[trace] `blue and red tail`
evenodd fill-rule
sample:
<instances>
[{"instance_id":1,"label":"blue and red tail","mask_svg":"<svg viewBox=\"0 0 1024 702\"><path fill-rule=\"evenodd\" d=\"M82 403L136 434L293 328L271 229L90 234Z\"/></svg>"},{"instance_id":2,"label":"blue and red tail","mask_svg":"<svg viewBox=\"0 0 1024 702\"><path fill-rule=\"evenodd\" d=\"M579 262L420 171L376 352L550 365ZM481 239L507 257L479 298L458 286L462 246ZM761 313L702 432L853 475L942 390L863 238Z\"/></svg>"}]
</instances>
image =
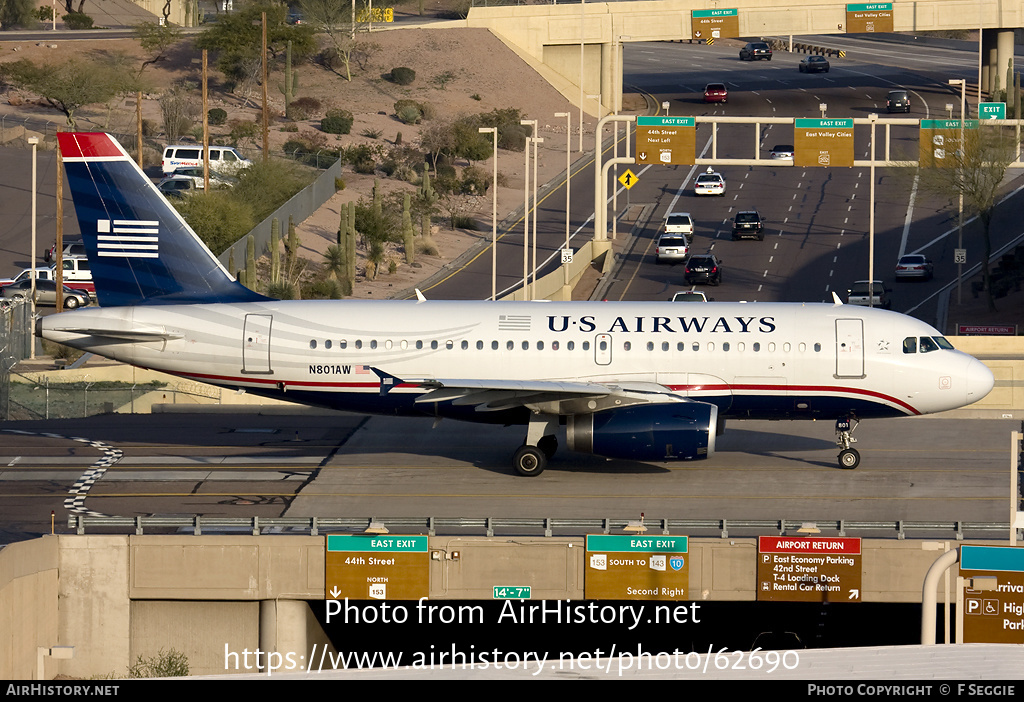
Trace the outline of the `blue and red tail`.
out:
<instances>
[{"instance_id":1,"label":"blue and red tail","mask_svg":"<svg viewBox=\"0 0 1024 702\"><path fill-rule=\"evenodd\" d=\"M105 133L58 133L58 140L94 281L99 305L106 306L262 301L268 298L246 288L235 280L113 137Z\"/></svg>"}]
</instances>

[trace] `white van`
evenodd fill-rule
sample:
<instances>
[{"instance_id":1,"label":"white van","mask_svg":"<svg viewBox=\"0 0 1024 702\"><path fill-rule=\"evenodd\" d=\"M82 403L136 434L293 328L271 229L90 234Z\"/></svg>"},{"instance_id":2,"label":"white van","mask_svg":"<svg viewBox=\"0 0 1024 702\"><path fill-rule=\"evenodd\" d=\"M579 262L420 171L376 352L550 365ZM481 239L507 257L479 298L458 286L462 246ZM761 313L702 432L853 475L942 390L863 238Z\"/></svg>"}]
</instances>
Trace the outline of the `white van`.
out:
<instances>
[{"instance_id":1,"label":"white van","mask_svg":"<svg viewBox=\"0 0 1024 702\"><path fill-rule=\"evenodd\" d=\"M194 167L203 167L203 149L201 145L174 145L165 147L162 162L162 170L165 175L171 175L177 168ZM251 165L250 161L240 154L234 147L218 146L209 146L210 168L221 173L233 174Z\"/></svg>"}]
</instances>

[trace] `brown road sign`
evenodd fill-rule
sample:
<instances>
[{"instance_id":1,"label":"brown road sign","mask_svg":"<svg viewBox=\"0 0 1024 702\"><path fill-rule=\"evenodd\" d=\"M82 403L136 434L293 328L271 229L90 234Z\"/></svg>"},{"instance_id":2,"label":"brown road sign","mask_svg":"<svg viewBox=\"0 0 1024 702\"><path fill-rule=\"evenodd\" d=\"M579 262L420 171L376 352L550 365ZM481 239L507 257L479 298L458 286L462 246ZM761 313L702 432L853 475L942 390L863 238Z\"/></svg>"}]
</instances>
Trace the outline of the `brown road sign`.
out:
<instances>
[{"instance_id":1,"label":"brown road sign","mask_svg":"<svg viewBox=\"0 0 1024 702\"><path fill-rule=\"evenodd\" d=\"M722 38L732 38L739 37L738 9L714 9L710 10L693 10L691 14L691 31L693 38L706 40L711 44L713 39Z\"/></svg>"},{"instance_id":2,"label":"brown road sign","mask_svg":"<svg viewBox=\"0 0 1024 702\"><path fill-rule=\"evenodd\" d=\"M956 167L956 153L961 147L960 143L961 135L961 124L959 119L949 119L947 120L921 120L919 139L919 162L921 167ZM967 130L978 128L978 120L965 120L962 127Z\"/></svg>"},{"instance_id":3,"label":"brown road sign","mask_svg":"<svg viewBox=\"0 0 1024 702\"><path fill-rule=\"evenodd\" d=\"M794 165L806 167L852 167L854 162L853 119L808 119L796 118L794 126Z\"/></svg>"},{"instance_id":4,"label":"brown road sign","mask_svg":"<svg viewBox=\"0 0 1024 702\"><path fill-rule=\"evenodd\" d=\"M332 534L327 536L327 545L325 569L325 593L327 599L382 600L416 600L429 596L429 552L426 536L406 536L358 534L354 535Z\"/></svg>"},{"instance_id":5,"label":"brown road sign","mask_svg":"<svg viewBox=\"0 0 1024 702\"><path fill-rule=\"evenodd\" d=\"M695 161L695 117L638 117L636 129L636 164L693 165Z\"/></svg>"},{"instance_id":6,"label":"brown road sign","mask_svg":"<svg viewBox=\"0 0 1024 702\"><path fill-rule=\"evenodd\" d=\"M870 3L866 4L846 4L846 33L868 33L872 32L889 33L894 32L893 15L893 3Z\"/></svg>"},{"instance_id":7,"label":"brown road sign","mask_svg":"<svg viewBox=\"0 0 1024 702\"><path fill-rule=\"evenodd\" d=\"M961 567L960 574L965 580L963 626L963 643L1001 643L1024 644L1024 548L963 545L961 549Z\"/></svg>"},{"instance_id":8,"label":"brown road sign","mask_svg":"<svg viewBox=\"0 0 1024 702\"><path fill-rule=\"evenodd\" d=\"M586 599L645 600L688 600L689 567L688 538L684 536L647 536L589 535L586 542L586 559L584 595Z\"/></svg>"},{"instance_id":9,"label":"brown road sign","mask_svg":"<svg viewBox=\"0 0 1024 702\"><path fill-rule=\"evenodd\" d=\"M836 537L759 537L759 548L757 572L758 581L757 596L758 601L821 602L860 602L862 586L861 542L860 538Z\"/></svg>"}]
</instances>

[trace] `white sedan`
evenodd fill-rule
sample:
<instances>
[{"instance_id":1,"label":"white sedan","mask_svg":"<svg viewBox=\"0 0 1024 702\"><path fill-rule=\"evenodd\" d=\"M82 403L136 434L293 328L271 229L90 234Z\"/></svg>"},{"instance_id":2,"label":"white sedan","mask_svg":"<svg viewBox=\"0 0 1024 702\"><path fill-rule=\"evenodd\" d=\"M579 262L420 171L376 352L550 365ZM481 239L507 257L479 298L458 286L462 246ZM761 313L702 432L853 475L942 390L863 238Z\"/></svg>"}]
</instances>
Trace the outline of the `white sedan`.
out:
<instances>
[{"instance_id":1,"label":"white sedan","mask_svg":"<svg viewBox=\"0 0 1024 702\"><path fill-rule=\"evenodd\" d=\"M694 186L694 191L695 195L725 195L725 180L719 173L715 172L709 167L707 171L697 176Z\"/></svg>"}]
</instances>

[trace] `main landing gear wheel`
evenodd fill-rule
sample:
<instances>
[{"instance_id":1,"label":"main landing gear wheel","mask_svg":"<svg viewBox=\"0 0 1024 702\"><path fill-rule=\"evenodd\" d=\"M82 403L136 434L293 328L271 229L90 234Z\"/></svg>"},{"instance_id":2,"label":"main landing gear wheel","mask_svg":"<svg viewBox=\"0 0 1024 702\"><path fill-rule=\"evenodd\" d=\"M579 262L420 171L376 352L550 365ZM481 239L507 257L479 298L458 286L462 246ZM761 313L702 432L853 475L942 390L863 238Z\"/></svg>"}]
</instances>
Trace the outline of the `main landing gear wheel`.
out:
<instances>
[{"instance_id":1,"label":"main landing gear wheel","mask_svg":"<svg viewBox=\"0 0 1024 702\"><path fill-rule=\"evenodd\" d=\"M523 445L515 452L513 460L514 466L518 474L528 477L533 477L542 473L546 467L547 457L544 451L535 446Z\"/></svg>"},{"instance_id":2,"label":"main landing gear wheel","mask_svg":"<svg viewBox=\"0 0 1024 702\"><path fill-rule=\"evenodd\" d=\"M840 467L846 469L854 469L859 465L860 459L860 453L855 449L850 448L842 451L838 454L838 459Z\"/></svg>"}]
</instances>

